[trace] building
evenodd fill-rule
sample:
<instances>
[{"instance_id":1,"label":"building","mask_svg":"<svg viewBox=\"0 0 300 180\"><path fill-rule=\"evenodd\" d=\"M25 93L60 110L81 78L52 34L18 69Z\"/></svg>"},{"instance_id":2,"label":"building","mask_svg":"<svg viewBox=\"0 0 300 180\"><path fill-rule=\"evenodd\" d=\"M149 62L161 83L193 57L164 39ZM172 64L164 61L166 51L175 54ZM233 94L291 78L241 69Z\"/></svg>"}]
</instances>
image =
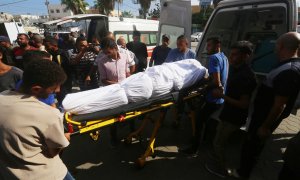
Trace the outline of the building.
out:
<instances>
[{"instance_id":1,"label":"building","mask_svg":"<svg viewBox=\"0 0 300 180\"><path fill-rule=\"evenodd\" d=\"M68 16L74 15L72 11L71 10L67 10L65 5L61 4L50 4L46 7L48 7L48 11L50 20L53 20L62 18Z\"/></svg>"},{"instance_id":2,"label":"building","mask_svg":"<svg viewBox=\"0 0 300 180\"><path fill-rule=\"evenodd\" d=\"M0 22L9 22L13 21L13 15L11 14L6 13L2 12L0 12Z\"/></svg>"}]
</instances>

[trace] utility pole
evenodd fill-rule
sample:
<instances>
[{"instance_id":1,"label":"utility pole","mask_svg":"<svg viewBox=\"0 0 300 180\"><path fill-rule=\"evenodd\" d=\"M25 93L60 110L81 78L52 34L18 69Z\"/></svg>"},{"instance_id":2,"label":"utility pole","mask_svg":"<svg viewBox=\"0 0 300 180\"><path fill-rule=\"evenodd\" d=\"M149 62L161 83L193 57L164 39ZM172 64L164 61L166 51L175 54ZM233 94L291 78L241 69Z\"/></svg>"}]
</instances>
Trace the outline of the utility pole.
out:
<instances>
[{"instance_id":1,"label":"utility pole","mask_svg":"<svg viewBox=\"0 0 300 180\"><path fill-rule=\"evenodd\" d=\"M45 2L45 4L47 8L48 16L50 15L49 8L49 1L47 0Z\"/></svg>"}]
</instances>

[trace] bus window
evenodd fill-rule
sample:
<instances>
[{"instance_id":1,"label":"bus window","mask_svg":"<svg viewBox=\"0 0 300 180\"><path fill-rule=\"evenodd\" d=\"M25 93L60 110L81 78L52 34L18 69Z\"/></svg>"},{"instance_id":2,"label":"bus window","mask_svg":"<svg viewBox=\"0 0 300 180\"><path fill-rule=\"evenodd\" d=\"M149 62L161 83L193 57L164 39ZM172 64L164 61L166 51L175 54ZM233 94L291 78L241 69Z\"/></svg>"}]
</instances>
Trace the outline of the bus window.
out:
<instances>
[{"instance_id":1,"label":"bus window","mask_svg":"<svg viewBox=\"0 0 300 180\"><path fill-rule=\"evenodd\" d=\"M129 34L129 41L128 42L134 41L133 40L133 35L131 34Z\"/></svg>"},{"instance_id":2,"label":"bus window","mask_svg":"<svg viewBox=\"0 0 300 180\"><path fill-rule=\"evenodd\" d=\"M107 17L102 17L100 18L95 18L90 20L87 36L88 34L88 42L91 42L93 37L95 37L99 39L100 40L107 34L108 28L108 21Z\"/></svg>"},{"instance_id":3,"label":"bus window","mask_svg":"<svg viewBox=\"0 0 300 180\"><path fill-rule=\"evenodd\" d=\"M127 43L128 41L128 34L122 33L116 33L115 36L116 41L118 39L122 36L125 40Z\"/></svg>"},{"instance_id":4,"label":"bus window","mask_svg":"<svg viewBox=\"0 0 300 180\"><path fill-rule=\"evenodd\" d=\"M152 34L151 32L150 37L150 42L152 45L156 45L157 43L157 35L156 34Z\"/></svg>"},{"instance_id":5,"label":"bus window","mask_svg":"<svg viewBox=\"0 0 300 180\"><path fill-rule=\"evenodd\" d=\"M161 32L162 36L164 34L168 34L170 37L170 43L169 47L172 48L176 48L176 43L177 39L179 36L184 34L184 28L182 27L173 26L169 25L162 25L161 28ZM161 43L161 38L160 41Z\"/></svg>"},{"instance_id":6,"label":"bus window","mask_svg":"<svg viewBox=\"0 0 300 180\"><path fill-rule=\"evenodd\" d=\"M142 35L141 33L140 41L146 44L147 45L151 44L150 43L149 36L148 32L147 34L145 33L144 33Z\"/></svg>"}]
</instances>

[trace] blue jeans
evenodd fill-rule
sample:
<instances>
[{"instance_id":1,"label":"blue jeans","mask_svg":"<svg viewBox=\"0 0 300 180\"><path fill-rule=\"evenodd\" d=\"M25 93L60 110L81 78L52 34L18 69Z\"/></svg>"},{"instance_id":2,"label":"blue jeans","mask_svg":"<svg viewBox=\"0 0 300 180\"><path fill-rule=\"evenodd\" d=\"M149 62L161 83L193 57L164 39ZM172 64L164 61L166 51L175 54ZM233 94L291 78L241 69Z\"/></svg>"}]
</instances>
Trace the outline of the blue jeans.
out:
<instances>
[{"instance_id":1,"label":"blue jeans","mask_svg":"<svg viewBox=\"0 0 300 180\"><path fill-rule=\"evenodd\" d=\"M66 175L63 180L75 180L72 175L71 175L69 171L68 171Z\"/></svg>"}]
</instances>

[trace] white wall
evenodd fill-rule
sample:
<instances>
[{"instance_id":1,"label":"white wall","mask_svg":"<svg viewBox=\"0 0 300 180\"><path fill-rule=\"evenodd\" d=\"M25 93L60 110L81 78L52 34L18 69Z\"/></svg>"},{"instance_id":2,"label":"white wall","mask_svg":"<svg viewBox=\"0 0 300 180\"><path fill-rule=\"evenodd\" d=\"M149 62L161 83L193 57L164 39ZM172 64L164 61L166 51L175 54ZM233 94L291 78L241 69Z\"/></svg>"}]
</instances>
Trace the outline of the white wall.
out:
<instances>
[{"instance_id":1,"label":"white wall","mask_svg":"<svg viewBox=\"0 0 300 180\"><path fill-rule=\"evenodd\" d=\"M65 5L57 4L50 4L48 5L49 15L51 20L56 19L58 19L64 17L73 15L73 12L70 10L66 10L66 6Z\"/></svg>"}]
</instances>

